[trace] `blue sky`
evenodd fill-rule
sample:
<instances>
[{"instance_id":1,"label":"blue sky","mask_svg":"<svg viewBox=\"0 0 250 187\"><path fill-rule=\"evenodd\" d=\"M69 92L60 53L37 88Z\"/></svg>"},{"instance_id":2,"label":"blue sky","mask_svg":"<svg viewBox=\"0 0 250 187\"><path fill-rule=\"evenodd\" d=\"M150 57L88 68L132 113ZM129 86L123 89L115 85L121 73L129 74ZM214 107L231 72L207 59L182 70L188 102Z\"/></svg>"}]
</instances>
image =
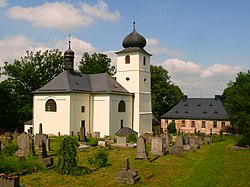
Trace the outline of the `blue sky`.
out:
<instances>
[{"instance_id":1,"label":"blue sky","mask_svg":"<svg viewBox=\"0 0 250 187\"><path fill-rule=\"evenodd\" d=\"M108 54L114 64L116 64L115 51L122 49L121 43L125 36L132 31L132 21L136 20L136 30L147 39L146 50L153 55L151 59L151 65L161 65L168 70L172 81L180 87L184 93L191 97L212 97L216 94L222 94L230 80L234 80L239 71L248 71L250 62L250 1L245 0L135 0L118 1L114 0L66 0L62 1L22 0L0 0L0 67L7 61L12 63L14 59L24 56L26 50L41 50L58 48L62 51L67 50L67 43L69 32L72 36L72 48L76 54L76 68L83 52L102 52Z\"/></svg>"}]
</instances>

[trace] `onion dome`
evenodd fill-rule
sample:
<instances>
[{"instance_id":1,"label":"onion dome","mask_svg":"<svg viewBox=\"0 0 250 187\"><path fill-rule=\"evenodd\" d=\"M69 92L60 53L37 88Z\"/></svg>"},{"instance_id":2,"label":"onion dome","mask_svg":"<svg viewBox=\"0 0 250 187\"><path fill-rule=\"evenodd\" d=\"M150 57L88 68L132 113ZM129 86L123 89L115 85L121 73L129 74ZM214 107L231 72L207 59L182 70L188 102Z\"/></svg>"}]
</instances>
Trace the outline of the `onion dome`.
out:
<instances>
[{"instance_id":1,"label":"onion dome","mask_svg":"<svg viewBox=\"0 0 250 187\"><path fill-rule=\"evenodd\" d=\"M73 71L74 69L74 51L72 51L70 46L71 42L70 39L70 35L69 38L69 47L64 53L64 70L68 70Z\"/></svg>"},{"instance_id":2,"label":"onion dome","mask_svg":"<svg viewBox=\"0 0 250 187\"><path fill-rule=\"evenodd\" d=\"M138 47L142 49L146 46L146 40L143 36L136 32L135 27L135 22L133 22L134 26L133 30L130 34L125 37L122 43L122 46L125 48L134 47Z\"/></svg>"}]
</instances>

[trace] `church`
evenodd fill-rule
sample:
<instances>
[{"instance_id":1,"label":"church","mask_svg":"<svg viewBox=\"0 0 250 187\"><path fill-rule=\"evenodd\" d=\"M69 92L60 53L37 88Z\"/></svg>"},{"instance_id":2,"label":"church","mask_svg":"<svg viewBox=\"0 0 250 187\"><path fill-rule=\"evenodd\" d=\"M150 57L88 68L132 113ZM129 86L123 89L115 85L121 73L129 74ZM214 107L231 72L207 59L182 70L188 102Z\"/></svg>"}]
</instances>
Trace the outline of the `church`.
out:
<instances>
[{"instance_id":1,"label":"church","mask_svg":"<svg viewBox=\"0 0 250 187\"><path fill-rule=\"evenodd\" d=\"M64 55L64 71L52 80L42 87L34 92L33 101L33 130L34 134L38 133L40 124L42 124L43 133L47 134L56 135L60 134L65 135L76 134L80 131L80 127L84 127L86 133L90 133L99 132L101 137L108 135L114 135L120 129L124 127L128 127L139 133L152 132L151 90L150 61L150 55L144 48L146 45L146 39L136 31L134 23L132 32L125 37L122 43L123 49L117 52L117 71L114 77L112 77L106 73L96 74L82 74L74 70L74 52L71 48L69 40L69 46Z\"/></svg>"}]
</instances>

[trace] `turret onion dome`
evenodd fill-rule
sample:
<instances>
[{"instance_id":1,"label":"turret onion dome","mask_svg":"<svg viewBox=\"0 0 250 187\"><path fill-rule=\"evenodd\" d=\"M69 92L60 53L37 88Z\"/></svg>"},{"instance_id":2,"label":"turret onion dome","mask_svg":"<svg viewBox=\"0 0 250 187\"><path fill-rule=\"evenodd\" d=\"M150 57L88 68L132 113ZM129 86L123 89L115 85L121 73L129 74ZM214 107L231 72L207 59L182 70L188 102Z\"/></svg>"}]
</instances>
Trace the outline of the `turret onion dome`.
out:
<instances>
[{"instance_id":1,"label":"turret onion dome","mask_svg":"<svg viewBox=\"0 0 250 187\"><path fill-rule=\"evenodd\" d=\"M72 51L70 45L70 40L69 42L69 48L64 52L64 56L67 57L74 57L74 51Z\"/></svg>"},{"instance_id":2,"label":"turret onion dome","mask_svg":"<svg viewBox=\"0 0 250 187\"><path fill-rule=\"evenodd\" d=\"M122 46L125 48L134 47L138 47L142 49L146 46L146 40L143 36L136 32L135 27L135 22L133 22L134 26L133 30L130 34L125 37L122 43Z\"/></svg>"}]
</instances>

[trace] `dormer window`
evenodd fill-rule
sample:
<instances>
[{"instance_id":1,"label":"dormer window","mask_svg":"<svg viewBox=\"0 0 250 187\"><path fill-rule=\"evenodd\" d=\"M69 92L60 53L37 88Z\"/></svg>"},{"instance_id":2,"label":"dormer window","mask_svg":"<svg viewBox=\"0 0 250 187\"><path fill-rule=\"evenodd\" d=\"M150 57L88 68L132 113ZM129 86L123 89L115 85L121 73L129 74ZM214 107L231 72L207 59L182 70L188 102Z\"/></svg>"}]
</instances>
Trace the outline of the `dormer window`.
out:
<instances>
[{"instance_id":1,"label":"dormer window","mask_svg":"<svg viewBox=\"0 0 250 187\"><path fill-rule=\"evenodd\" d=\"M130 64L130 56L128 55L126 55L125 60L125 64Z\"/></svg>"}]
</instances>

